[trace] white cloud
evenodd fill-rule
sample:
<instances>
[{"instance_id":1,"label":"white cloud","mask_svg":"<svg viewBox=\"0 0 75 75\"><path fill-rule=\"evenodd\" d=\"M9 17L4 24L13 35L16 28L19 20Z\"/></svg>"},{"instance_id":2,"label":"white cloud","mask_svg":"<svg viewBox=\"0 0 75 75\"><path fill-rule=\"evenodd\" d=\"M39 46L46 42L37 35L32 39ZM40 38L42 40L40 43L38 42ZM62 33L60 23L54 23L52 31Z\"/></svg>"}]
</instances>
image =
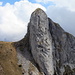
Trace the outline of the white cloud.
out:
<instances>
[{"instance_id":1,"label":"white cloud","mask_svg":"<svg viewBox=\"0 0 75 75\"><path fill-rule=\"evenodd\" d=\"M72 11L75 11L75 0L53 0L54 4L55 2L56 6L60 7L64 7ZM51 1L52 1L52 0L51 0Z\"/></svg>"},{"instance_id":2,"label":"white cloud","mask_svg":"<svg viewBox=\"0 0 75 75\"><path fill-rule=\"evenodd\" d=\"M22 39L26 33L27 29L27 25L29 21L31 13L37 8L39 8L39 7L43 9L44 10L46 10L42 5L38 4L34 4L26 0L22 0L18 2L16 2L12 5L8 3L4 6L0 6L0 40L3 41L5 40L10 41L16 41Z\"/></svg>"},{"instance_id":3,"label":"white cloud","mask_svg":"<svg viewBox=\"0 0 75 75\"><path fill-rule=\"evenodd\" d=\"M36 2L40 2L47 3L51 0L36 0Z\"/></svg>"},{"instance_id":4,"label":"white cloud","mask_svg":"<svg viewBox=\"0 0 75 75\"><path fill-rule=\"evenodd\" d=\"M2 3L4 2L0 2L0 5L4 4Z\"/></svg>"},{"instance_id":5,"label":"white cloud","mask_svg":"<svg viewBox=\"0 0 75 75\"><path fill-rule=\"evenodd\" d=\"M75 11L75 0L36 0L36 2L47 3L52 2L56 5L55 6L68 8L69 10L74 11Z\"/></svg>"}]
</instances>

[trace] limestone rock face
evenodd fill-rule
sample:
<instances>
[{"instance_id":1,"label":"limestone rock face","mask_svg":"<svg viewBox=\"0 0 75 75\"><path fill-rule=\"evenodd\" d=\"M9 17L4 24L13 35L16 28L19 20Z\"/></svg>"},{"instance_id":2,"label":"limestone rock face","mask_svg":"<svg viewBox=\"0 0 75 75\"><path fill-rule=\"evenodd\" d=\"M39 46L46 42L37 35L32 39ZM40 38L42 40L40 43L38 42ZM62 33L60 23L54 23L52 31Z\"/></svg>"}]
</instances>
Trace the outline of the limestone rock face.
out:
<instances>
[{"instance_id":1,"label":"limestone rock face","mask_svg":"<svg viewBox=\"0 0 75 75\"><path fill-rule=\"evenodd\" d=\"M49 32L49 24L47 16L44 11L40 9L37 9L32 13L29 25L30 37L29 36L30 40L31 51L34 59L39 66L42 72L43 70L44 74L49 75L53 75L54 72L53 67L53 62L52 58L53 60L52 53L52 41L51 34Z\"/></svg>"}]
</instances>

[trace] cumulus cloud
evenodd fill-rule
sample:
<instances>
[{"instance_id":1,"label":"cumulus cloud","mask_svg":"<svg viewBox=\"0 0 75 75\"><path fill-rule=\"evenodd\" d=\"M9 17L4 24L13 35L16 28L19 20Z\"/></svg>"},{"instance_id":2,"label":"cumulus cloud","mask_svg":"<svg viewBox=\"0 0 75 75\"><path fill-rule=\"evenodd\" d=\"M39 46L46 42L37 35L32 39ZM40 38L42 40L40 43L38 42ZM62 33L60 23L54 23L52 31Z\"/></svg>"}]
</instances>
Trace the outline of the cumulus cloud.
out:
<instances>
[{"instance_id":1,"label":"cumulus cloud","mask_svg":"<svg viewBox=\"0 0 75 75\"><path fill-rule=\"evenodd\" d=\"M75 0L49 0L55 3L56 5L56 6L60 7L64 7L72 11L75 11L75 3L74 5L75 1Z\"/></svg>"},{"instance_id":2,"label":"cumulus cloud","mask_svg":"<svg viewBox=\"0 0 75 75\"><path fill-rule=\"evenodd\" d=\"M64 7L71 10L71 11L75 11L75 0L36 0L36 2L45 3L53 2L55 5L56 6L60 7Z\"/></svg>"},{"instance_id":3,"label":"cumulus cloud","mask_svg":"<svg viewBox=\"0 0 75 75\"><path fill-rule=\"evenodd\" d=\"M47 3L51 0L36 0L36 2L43 3Z\"/></svg>"},{"instance_id":4,"label":"cumulus cloud","mask_svg":"<svg viewBox=\"0 0 75 75\"><path fill-rule=\"evenodd\" d=\"M16 2L12 5L8 3L4 6L1 6L0 7L0 40L3 41L17 41L23 38L27 31L27 24L28 24L31 13L37 8L42 8L40 9L46 10L42 5L34 3L34 4L30 2L27 0L22 0L18 2ZM1 5L1 2L0 4Z\"/></svg>"}]
</instances>

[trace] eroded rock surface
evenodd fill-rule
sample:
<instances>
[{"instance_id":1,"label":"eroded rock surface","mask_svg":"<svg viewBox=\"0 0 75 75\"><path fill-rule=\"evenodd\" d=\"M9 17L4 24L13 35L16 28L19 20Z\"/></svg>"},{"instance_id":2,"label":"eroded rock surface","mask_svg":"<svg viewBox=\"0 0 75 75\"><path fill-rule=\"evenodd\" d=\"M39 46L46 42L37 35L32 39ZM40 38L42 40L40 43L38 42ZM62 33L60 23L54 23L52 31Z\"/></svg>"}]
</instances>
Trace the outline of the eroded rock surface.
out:
<instances>
[{"instance_id":1,"label":"eroded rock surface","mask_svg":"<svg viewBox=\"0 0 75 75\"><path fill-rule=\"evenodd\" d=\"M53 67L53 62L52 58L53 60L52 55L52 40L51 36L49 32L49 24L47 16L44 11L40 9L37 9L32 13L29 25L30 37L29 41L30 40L31 51L34 59L39 66L41 70L42 71L43 71L45 75L53 75L54 72Z\"/></svg>"}]
</instances>

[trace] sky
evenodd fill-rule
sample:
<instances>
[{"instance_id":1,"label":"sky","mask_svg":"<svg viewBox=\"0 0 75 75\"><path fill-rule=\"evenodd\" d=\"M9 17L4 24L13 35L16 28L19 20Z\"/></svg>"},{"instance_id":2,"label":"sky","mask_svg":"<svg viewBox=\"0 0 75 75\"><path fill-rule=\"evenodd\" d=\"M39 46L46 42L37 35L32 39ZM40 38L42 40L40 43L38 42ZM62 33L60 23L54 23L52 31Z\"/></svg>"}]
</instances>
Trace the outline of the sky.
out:
<instances>
[{"instance_id":1,"label":"sky","mask_svg":"<svg viewBox=\"0 0 75 75\"><path fill-rule=\"evenodd\" d=\"M75 36L75 0L0 0L0 41L14 41L12 42L20 40L24 37L27 32L27 27L28 23L30 20L31 13L37 8L40 8L44 10L48 16L50 18L55 22L60 24L60 25L65 31L70 33Z\"/></svg>"}]
</instances>

